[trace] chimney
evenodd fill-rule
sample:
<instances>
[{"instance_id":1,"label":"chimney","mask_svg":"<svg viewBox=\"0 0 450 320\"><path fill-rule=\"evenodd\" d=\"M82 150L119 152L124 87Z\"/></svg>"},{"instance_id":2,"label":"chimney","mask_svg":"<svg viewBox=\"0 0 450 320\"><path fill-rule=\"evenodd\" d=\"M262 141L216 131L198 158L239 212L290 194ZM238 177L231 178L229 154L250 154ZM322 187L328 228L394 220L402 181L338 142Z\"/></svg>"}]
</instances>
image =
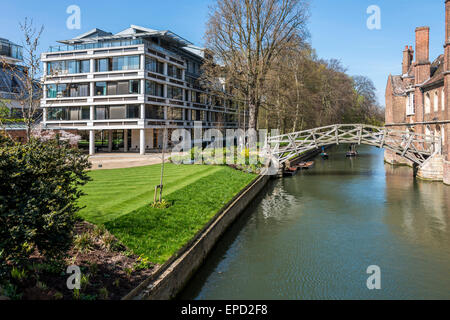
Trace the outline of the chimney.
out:
<instances>
[{"instance_id":1,"label":"chimney","mask_svg":"<svg viewBox=\"0 0 450 320\"><path fill-rule=\"evenodd\" d=\"M429 61L429 36L430 28L428 27L419 27L417 28L416 29L416 63L421 64L428 63Z\"/></svg>"},{"instance_id":2,"label":"chimney","mask_svg":"<svg viewBox=\"0 0 450 320\"><path fill-rule=\"evenodd\" d=\"M445 29L446 27L445 34L445 41L444 46L445 50L444 67L446 71L450 71L450 0L446 0L445 3Z\"/></svg>"},{"instance_id":3,"label":"chimney","mask_svg":"<svg viewBox=\"0 0 450 320\"><path fill-rule=\"evenodd\" d=\"M403 52L402 72L402 76L403 75L407 74L410 68L411 64L413 60L413 54L414 52L411 47L406 46L404 51Z\"/></svg>"},{"instance_id":4,"label":"chimney","mask_svg":"<svg viewBox=\"0 0 450 320\"><path fill-rule=\"evenodd\" d=\"M450 35L450 0L445 0L445 26L446 30L445 39L445 43L446 45L449 41Z\"/></svg>"}]
</instances>

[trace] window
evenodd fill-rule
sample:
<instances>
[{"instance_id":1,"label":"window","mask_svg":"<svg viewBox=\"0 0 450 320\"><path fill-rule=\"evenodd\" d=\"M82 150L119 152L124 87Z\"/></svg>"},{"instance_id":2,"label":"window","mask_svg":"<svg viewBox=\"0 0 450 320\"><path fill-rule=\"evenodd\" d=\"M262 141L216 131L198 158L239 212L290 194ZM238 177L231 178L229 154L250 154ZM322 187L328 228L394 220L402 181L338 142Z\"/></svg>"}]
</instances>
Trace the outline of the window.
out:
<instances>
[{"instance_id":1,"label":"window","mask_svg":"<svg viewBox=\"0 0 450 320\"><path fill-rule=\"evenodd\" d=\"M163 85L153 81L146 81L146 94L149 95L161 97L165 96L164 95L164 90Z\"/></svg>"},{"instance_id":2,"label":"window","mask_svg":"<svg viewBox=\"0 0 450 320\"><path fill-rule=\"evenodd\" d=\"M67 87L69 91L65 93L68 94L68 97L82 97L89 96L89 84L71 84Z\"/></svg>"},{"instance_id":3,"label":"window","mask_svg":"<svg viewBox=\"0 0 450 320\"><path fill-rule=\"evenodd\" d=\"M147 119L164 119L164 107L160 106L152 105L146 105L146 113L145 115Z\"/></svg>"},{"instance_id":4,"label":"window","mask_svg":"<svg viewBox=\"0 0 450 320\"><path fill-rule=\"evenodd\" d=\"M167 119L170 120L183 120L183 109L181 108L168 107L167 115Z\"/></svg>"},{"instance_id":5,"label":"window","mask_svg":"<svg viewBox=\"0 0 450 320\"><path fill-rule=\"evenodd\" d=\"M127 119L136 119L140 117L139 112L140 105L128 105L127 108Z\"/></svg>"},{"instance_id":6,"label":"window","mask_svg":"<svg viewBox=\"0 0 450 320\"><path fill-rule=\"evenodd\" d=\"M65 61L56 61L47 63L47 75L63 74L90 73L90 60L67 60Z\"/></svg>"},{"instance_id":7,"label":"window","mask_svg":"<svg viewBox=\"0 0 450 320\"><path fill-rule=\"evenodd\" d=\"M80 118L80 107L70 107L69 110L69 120L79 120Z\"/></svg>"},{"instance_id":8,"label":"window","mask_svg":"<svg viewBox=\"0 0 450 320\"><path fill-rule=\"evenodd\" d=\"M109 118L108 109L107 107L101 106L96 106L95 109L95 119L98 120L105 120Z\"/></svg>"},{"instance_id":9,"label":"window","mask_svg":"<svg viewBox=\"0 0 450 320\"><path fill-rule=\"evenodd\" d=\"M147 71L156 72L154 73L164 74L164 63L161 62L153 58L150 58L146 57L145 63L145 68Z\"/></svg>"},{"instance_id":10,"label":"window","mask_svg":"<svg viewBox=\"0 0 450 320\"><path fill-rule=\"evenodd\" d=\"M69 121L84 120L88 120L90 115L89 108L88 106L84 107L62 107L56 108L52 107L47 109L47 121Z\"/></svg>"},{"instance_id":11,"label":"window","mask_svg":"<svg viewBox=\"0 0 450 320\"><path fill-rule=\"evenodd\" d=\"M122 119L139 119L139 105L115 105L113 106L99 106L95 107L95 120Z\"/></svg>"},{"instance_id":12,"label":"window","mask_svg":"<svg viewBox=\"0 0 450 320\"><path fill-rule=\"evenodd\" d=\"M130 86L128 81L119 81L117 84L117 94L120 95L124 95L129 94L129 88Z\"/></svg>"},{"instance_id":13,"label":"window","mask_svg":"<svg viewBox=\"0 0 450 320\"><path fill-rule=\"evenodd\" d=\"M140 94L140 80L128 80L130 81L108 82L95 82L95 95L99 96L106 95L119 95L136 94Z\"/></svg>"},{"instance_id":14,"label":"window","mask_svg":"<svg viewBox=\"0 0 450 320\"><path fill-rule=\"evenodd\" d=\"M122 56L120 57L116 57L101 59L96 59L96 67L95 71L98 72L114 71L129 70L135 70L140 69L140 56Z\"/></svg>"},{"instance_id":15,"label":"window","mask_svg":"<svg viewBox=\"0 0 450 320\"><path fill-rule=\"evenodd\" d=\"M63 107L59 108L55 108L51 107L53 108L48 108L47 115L47 120L52 121L60 121L67 120L68 118L67 112L67 108Z\"/></svg>"},{"instance_id":16,"label":"window","mask_svg":"<svg viewBox=\"0 0 450 320\"><path fill-rule=\"evenodd\" d=\"M55 84L50 84L48 85L47 86L47 98L56 98L57 96L57 85Z\"/></svg>"},{"instance_id":17,"label":"window","mask_svg":"<svg viewBox=\"0 0 450 320\"><path fill-rule=\"evenodd\" d=\"M102 95L106 95L107 91L107 83L105 82L96 82L95 85L95 95L97 96Z\"/></svg>"},{"instance_id":18,"label":"window","mask_svg":"<svg viewBox=\"0 0 450 320\"><path fill-rule=\"evenodd\" d=\"M126 106L111 106L106 108L109 108L109 115L108 119L125 119L126 117Z\"/></svg>"},{"instance_id":19,"label":"window","mask_svg":"<svg viewBox=\"0 0 450 320\"><path fill-rule=\"evenodd\" d=\"M191 101L195 103L200 103L201 101L201 94L200 92L192 91L191 92Z\"/></svg>"},{"instance_id":20,"label":"window","mask_svg":"<svg viewBox=\"0 0 450 320\"><path fill-rule=\"evenodd\" d=\"M182 79L182 69L178 68L177 67L172 65L168 65L168 76L173 77L178 79Z\"/></svg>"},{"instance_id":21,"label":"window","mask_svg":"<svg viewBox=\"0 0 450 320\"><path fill-rule=\"evenodd\" d=\"M172 86L168 86L167 88L167 92L168 98L172 99L181 100L183 99L183 92L181 88Z\"/></svg>"},{"instance_id":22,"label":"window","mask_svg":"<svg viewBox=\"0 0 450 320\"><path fill-rule=\"evenodd\" d=\"M90 68L90 61L88 60L84 60L80 61L80 73L89 73L91 71Z\"/></svg>"},{"instance_id":23,"label":"window","mask_svg":"<svg viewBox=\"0 0 450 320\"><path fill-rule=\"evenodd\" d=\"M442 89L441 96L441 106L443 112L445 109L445 93L444 89ZM444 131L443 129L442 131Z\"/></svg>"},{"instance_id":24,"label":"window","mask_svg":"<svg viewBox=\"0 0 450 320\"><path fill-rule=\"evenodd\" d=\"M439 105L438 92L436 91L434 95L434 112L438 112L439 110Z\"/></svg>"},{"instance_id":25,"label":"window","mask_svg":"<svg viewBox=\"0 0 450 320\"><path fill-rule=\"evenodd\" d=\"M191 120L194 121L206 121L206 111L198 110L191 110Z\"/></svg>"},{"instance_id":26,"label":"window","mask_svg":"<svg viewBox=\"0 0 450 320\"><path fill-rule=\"evenodd\" d=\"M82 97L89 96L89 84L85 84L81 83L82 84L51 84L47 85L47 97L50 98L74 97Z\"/></svg>"},{"instance_id":27,"label":"window","mask_svg":"<svg viewBox=\"0 0 450 320\"><path fill-rule=\"evenodd\" d=\"M430 95L428 92L425 97L425 113L430 113L431 109L431 102Z\"/></svg>"},{"instance_id":28,"label":"window","mask_svg":"<svg viewBox=\"0 0 450 320\"><path fill-rule=\"evenodd\" d=\"M96 66L95 71L98 72L104 72L109 71L109 59L105 58L107 59L100 59L96 60Z\"/></svg>"},{"instance_id":29,"label":"window","mask_svg":"<svg viewBox=\"0 0 450 320\"><path fill-rule=\"evenodd\" d=\"M140 92L140 80L130 80L129 83L129 94L139 94Z\"/></svg>"},{"instance_id":30,"label":"window","mask_svg":"<svg viewBox=\"0 0 450 320\"><path fill-rule=\"evenodd\" d=\"M81 108L81 120L89 120L90 118L90 107L88 106L84 106L82 107Z\"/></svg>"}]
</instances>

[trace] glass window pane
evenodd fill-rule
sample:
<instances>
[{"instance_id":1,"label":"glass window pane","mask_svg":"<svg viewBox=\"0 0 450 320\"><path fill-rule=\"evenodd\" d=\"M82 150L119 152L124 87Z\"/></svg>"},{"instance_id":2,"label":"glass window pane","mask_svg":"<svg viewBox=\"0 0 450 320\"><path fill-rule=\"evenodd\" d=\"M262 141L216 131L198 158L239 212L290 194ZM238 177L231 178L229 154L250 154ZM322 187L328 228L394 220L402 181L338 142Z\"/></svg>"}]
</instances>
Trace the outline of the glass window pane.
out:
<instances>
[{"instance_id":1,"label":"glass window pane","mask_svg":"<svg viewBox=\"0 0 450 320\"><path fill-rule=\"evenodd\" d=\"M128 105L127 108L127 117L128 119L132 119L139 118L139 105Z\"/></svg>"},{"instance_id":2,"label":"glass window pane","mask_svg":"<svg viewBox=\"0 0 450 320\"><path fill-rule=\"evenodd\" d=\"M57 96L57 88L56 84L51 84L47 85L47 97L50 98L56 98Z\"/></svg>"},{"instance_id":3,"label":"glass window pane","mask_svg":"<svg viewBox=\"0 0 450 320\"><path fill-rule=\"evenodd\" d=\"M100 95L106 95L107 91L106 90L107 87L106 82L96 82L95 85L95 95L99 96Z\"/></svg>"},{"instance_id":4,"label":"glass window pane","mask_svg":"<svg viewBox=\"0 0 450 320\"><path fill-rule=\"evenodd\" d=\"M98 120L103 120L108 119L107 114L107 108L102 106L96 106L95 109L95 119Z\"/></svg>"},{"instance_id":5,"label":"glass window pane","mask_svg":"<svg viewBox=\"0 0 450 320\"><path fill-rule=\"evenodd\" d=\"M84 120L89 120L90 118L90 107L88 106L83 106L81 110L81 119Z\"/></svg>"},{"instance_id":6,"label":"glass window pane","mask_svg":"<svg viewBox=\"0 0 450 320\"><path fill-rule=\"evenodd\" d=\"M83 60L81 61L80 62L80 68L79 72L82 73L89 73L90 71L90 61L88 60Z\"/></svg>"}]
</instances>

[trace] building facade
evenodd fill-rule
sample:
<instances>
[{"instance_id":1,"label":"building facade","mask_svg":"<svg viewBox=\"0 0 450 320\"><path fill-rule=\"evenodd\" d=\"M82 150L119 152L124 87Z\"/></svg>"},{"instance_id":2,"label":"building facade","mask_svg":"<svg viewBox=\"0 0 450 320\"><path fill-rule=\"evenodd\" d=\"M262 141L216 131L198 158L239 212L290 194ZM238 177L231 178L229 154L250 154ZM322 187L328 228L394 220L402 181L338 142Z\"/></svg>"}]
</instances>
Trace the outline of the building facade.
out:
<instances>
[{"instance_id":1,"label":"building facade","mask_svg":"<svg viewBox=\"0 0 450 320\"><path fill-rule=\"evenodd\" d=\"M23 93L23 88L21 76L25 69L20 64L23 60L23 47L3 38L0 38L0 108L2 108L1 117L2 129L6 130L10 136L20 141L24 141L26 137L26 130L23 123L19 120L23 119L22 108L18 100Z\"/></svg>"},{"instance_id":2,"label":"building facade","mask_svg":"<svg viewBox=\"0 0 450 320\"><path fill-rule=\"evenodd\" d=\"M431 135L439 135L442 139L442 155L433 160L432 166L434 173L430 177L424 176L433 180L443 180L446 184L450 184L450 104L449 96L450 90L450 0L445 0L445 29L444 52L431 63L430 58L429 47L430 27L418 27L415 31L415 52L412 46L406 46L403 52L402 71L401 75L389 75L386 90L386 126L399 130ZM411 164L406 160L389 151L385 151L385 161L393 164Z\"/></svg>"},{"instance_id":3,"label":"building facade","mask_svg":"<svg viewBox=\"0 0 450 320\"><path fill-rule=\"evenodd\" d=\"M73 39L60 41L61 46L51 48L40 56L44 66L42 106L44 111L43 121L45 128L57 130L76 130L86 141L91 155L98 151L144 152L162 148L163 141L167 141L170 148L171 142L163 138L163 134L167 128L169 139L171 130L179 128L193 130L195 122L201 121L203 129L216 128L225 129L238 127L238 105L230 100L220 99L208 94L199 83L200 69L205 57L205 50L194 45L170 31L159 31L132 25L128 28L116 34L94 29Z\"/></svg>"}]
</instances>

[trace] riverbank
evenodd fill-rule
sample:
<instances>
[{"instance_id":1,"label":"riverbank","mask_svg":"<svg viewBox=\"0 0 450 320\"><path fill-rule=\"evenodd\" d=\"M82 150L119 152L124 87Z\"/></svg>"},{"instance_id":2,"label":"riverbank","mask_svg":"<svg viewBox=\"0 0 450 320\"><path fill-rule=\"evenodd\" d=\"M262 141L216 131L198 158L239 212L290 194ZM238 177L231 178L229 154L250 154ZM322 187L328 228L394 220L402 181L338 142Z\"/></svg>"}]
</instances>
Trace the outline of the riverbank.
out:
<instances>
[{"instance_id":1,"label":"riverbank","mask_svg":"<svg viewBox=\"0 0 450 320\"><path fill-rule=\"evenodd\" d=\"M163 265L156 268L154 273L150 277L134 290L129 293L124 299L170 299L175 298L184 287L189 280L201 266L214 246L221 237L266 185L270 178L269 176L260 176L244 189L243 189L230 201L206 224L202 230L197 233L193 239L174 255ZM320 150L312 150L301 155L291 160L296 163L311 158L320 153Z\"/></svg>"},{"instance_id":2,"label":"riverbank","mask_svg":"<svg viewBox=\"0 0 450 320\"><path fill-rule=\"evenodd\" d=\"M80 213L81 218L98 225L102 225L113 235L131 252L139 256L149 267L157 269L173 256L201 230L221 208L254 179L256 175L246 173L224 166L186 165L165 164L163 197L170 206L164 209L152 208L150 204L153 198L154 186L159 184L160 165L135 168L122 169L91 172L93 181L84 187L87 196L81 197L80 204L87 206Z\"/></svg>"}]
</instances>

